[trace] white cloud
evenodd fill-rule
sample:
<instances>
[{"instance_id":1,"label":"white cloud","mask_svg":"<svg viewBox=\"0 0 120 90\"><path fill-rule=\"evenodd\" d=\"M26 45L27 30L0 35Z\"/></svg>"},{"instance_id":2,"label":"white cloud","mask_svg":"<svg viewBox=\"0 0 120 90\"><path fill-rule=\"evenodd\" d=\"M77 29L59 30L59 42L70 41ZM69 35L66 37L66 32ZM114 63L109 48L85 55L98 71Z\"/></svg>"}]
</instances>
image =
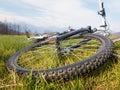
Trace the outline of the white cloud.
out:
<instances>
[{"instance_id":1,"label":"white cloud","mask_svg":"<svg viewBox=\"0 0 120 90\"><path fill-rule=\"evenodd\" d=\"M119 11L120 7L120 4L119 6L120 0L113 0L115 1L111 0L106 0L105 3L108 14L107 13L109 24L110 22L110 27L112 31L119 32L120 32L120 25L119 27L120 23L120 17L119 19L120 13L120 9Z\"/></svg>"},{"instance_id":2,"label":"white cloud","mask_svg":"<svg viewBox=\"0 0 120 90\"><path fill-rule=\"evenodd\" d=\"M119 11L120 8L120 4L119 6L120 0L114 0L116 1L110 0L106 0L106 4L109 9L113 12L119 12L120 14L120 9Z\"/></svg>"},{"instance_id":3,"label":"white cloud","mask_svg":"<svg viewBox=\"0 0 120 90\"><path fill-rule=\"evenodd\" d=\"M44 13L45 15L41 17L38 17L45 20L46 21L45 24L47 23L49 25L64 27L70 25L76 27L84 26L92 24L95 26L99 23L98 17L96 13L97 12L95 12L84 7L83 6L83 1L81 0L38 0L40 1L36 0L21 0L25 3L39 7L41 10L41 8L45 10Z\"/></svg>"},{"instance_id":4,"label":"white cloud","mask_svg":"<svg viewBox=\"0 0 120 90\"><path fill-rule=\"evenodd\" d=\"M7 20L9 22L14 22L12 23L17 22L22 22L31 23L29 22L34 20L29 18L28 18L16 15L14 13L6 11L0 10L0 20L2 21Z\"/></svg>"},{"instance_id":5,"label":"white cloud","mask_svg":"<svg viewBox=\"0 0 120 90\"><path fill-rule=\"evenodd\" d=\"M84 4L84 0L20 0L20 1L18 0L19 3L17 4L21 4L24 3L24 4L33 6L38 12L36 13L40 13L38 15L31 17L26 17L14 14L10 12L6 11L4 11L0 10L0 20L8 19L6 20L16 22L18 21L23 22L34 25L39 26L46 27L53 27L64 28L70 26L75 27L73 28L78 28L82 26L92 25L94 27L99 26L101 24L101 20L99 16L97 15L96 11L94 11L91 9L85 7ZM118 1L119 3L120 1L118 0L115 2L113 4L111 0L107 0L106 3L109 8L114 10L115 9L117 13L120 6L117 4L117 7L116 4ZM108 17L111 22L110 23L112 22L112 30L117 24L118 26L119 22L115 22L111 17ZM97 1L94 0L94 3L98 4ZM27 14L27 11L26 12ZM33 14L34 16L34 13Z\"/></svg>"}]
</instances>

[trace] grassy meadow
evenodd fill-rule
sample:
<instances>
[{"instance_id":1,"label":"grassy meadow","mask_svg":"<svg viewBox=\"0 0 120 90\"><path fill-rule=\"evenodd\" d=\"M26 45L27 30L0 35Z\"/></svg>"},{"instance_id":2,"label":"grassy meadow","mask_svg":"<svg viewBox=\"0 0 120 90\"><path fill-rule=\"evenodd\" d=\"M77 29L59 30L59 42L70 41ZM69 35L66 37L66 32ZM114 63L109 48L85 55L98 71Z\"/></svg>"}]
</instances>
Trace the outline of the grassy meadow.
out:
<instances>
[{"instance_id":1,"label":"grassy meadow","mask_svg":"<svg viewBox=\"0 0 120 90\"><path fill-rule=\"evenodd\" d=\"M114 56L109 59L106 63L99 68L94 71L79 77L77 77L68 81L47 82L43 79L36 79L30 76L31 75L24 77L19 77L16 73L12 72L9 72L6 68L6 63L9 57L13 54L18 50L22 48L31 44L30 42L27 42L27 38L24 36L6 35L0 35L0 89L7 90L119 90L120 88L120 58L114 57ZM38 53L41 48L39 48L39 47L35 49L39 51L34 53L32 52L28 52L28 54L26 55L21 56L21 59L26 59L26 62L23 63L23 66L25 66L24 63L30 62L29 54L30 56L32 55L33 57L31 58L36 59L38 58L35 55L41 56L39 55L42 54L43 58L42 56L41 59L47 57L46 54L43 53ZM115 53L116 53L120 54L120 42L117 42L114 44L115 48ZM35 65L35 69L42 65L40 61L36 62L40 65ZM48 68L47 65L50 63L47 63L46 66L39 67L40 68ZM86 54L82 53L86 56L90 56L91 54L92 53ZM34 66L33 62L29 67L30 68L34 67ZM69 63L73 63L73 61L69 61L71 62L66 62ZM52 67L53 66L55 65L53 64L57 62L51 62L53 63ZM46 50L46 53L48 53L48 57L49 55L49 54ZM56 57L55 57L56 59L58 58ZM65 61L64 64L66 64ZM83 48L85 47L80 47ZM54 50L49 50L52 51ZM93 46L92 48L94 48ZM87 47L86 49L88 49ZM45 57L44 56L45 54Z\"/></svg>"}]
</instances>

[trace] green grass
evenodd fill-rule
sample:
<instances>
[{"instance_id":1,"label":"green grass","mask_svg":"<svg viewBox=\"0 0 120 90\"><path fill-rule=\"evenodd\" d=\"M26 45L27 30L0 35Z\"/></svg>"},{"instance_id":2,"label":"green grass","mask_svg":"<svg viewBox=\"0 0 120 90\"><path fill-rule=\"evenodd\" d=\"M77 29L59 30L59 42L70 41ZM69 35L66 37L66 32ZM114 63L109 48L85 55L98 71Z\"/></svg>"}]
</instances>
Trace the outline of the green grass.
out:
<instances>
[{"instance_id":1,"label":"green grass","mask_svg":"<svg viewBox=\"0 0 120 90\"><path fill-rule=\"evenodd\" d=\"M80 77L77 77L68 81L64 82L65 81L55 82L47 82L43 79L35 79L29 75L29 76L24 77L20 77L18 76L13 72L9 72L6 68L6 62L10 56L16 52L18 50L30 44L31 43L25 42L26 38L23 36L14 36L0 35L0 87L1 89L16 90L86 90L119 90L120 86L120 59L118 58L113 57L109 59L106 63L99 68L92 72L88 74L86 74ZM37 56L41 56L40 55L41 48L37 48L35 49L39 51L37 52L28 52L27 56L23 55L22 60L26 58L29 61L31 55L33 60L36 60L40 63L41 62L39 61L44 59L39 59L42 58L46 59L47 57L43 55L47 55L42 53L43 57L40 57L41 58L36 57L35 56L37 53ZM120 53L120 42L116 42L118 43L115 43L115 51L116 53ZM90 53L86 54L81 51L82 54L86 56L90 56L92 54ZM46 53L48 53L48 57L50 53L51 52L53 51L52 49L49 53L47 50ZM43 67L43 66L40 68L49 68L47 67L48 63L47 65ZM34 68L38 68L39 65L35 65L36 67ZM72 61L71 60L68 64L72 63ZM84 48L91 49L86 47L81 47ZM54 61L53 64L55 63ZM92 43L94 43L93 41ZM92 46L91 48L93 48ZM32 66L31 64L30 66ZM71 43L72 45L72 42ZM96 47L95 48L96 50Z\"/></svg>"}]
</instances>

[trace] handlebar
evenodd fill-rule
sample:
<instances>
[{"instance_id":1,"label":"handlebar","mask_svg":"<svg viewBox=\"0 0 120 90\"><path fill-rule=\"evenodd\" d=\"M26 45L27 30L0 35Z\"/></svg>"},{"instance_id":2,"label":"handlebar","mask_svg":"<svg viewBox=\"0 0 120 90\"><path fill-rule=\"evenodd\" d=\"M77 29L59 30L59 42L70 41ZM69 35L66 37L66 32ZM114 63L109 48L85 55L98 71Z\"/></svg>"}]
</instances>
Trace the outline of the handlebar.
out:
<instances>
[{"instance_id":1,"label":"handlebar","mask_svg":"<svg viewBox=\"0 0 120 90\"><path fill-rule=\"evenodd\" d=\"M81 28L75 31L73 31L64 35L57 36L58 41L59 40L63 40L71 36L84 32L93 33L93 29L92 31L91 26L89 26L85 28Z\"/></svg>"}]
</instances>

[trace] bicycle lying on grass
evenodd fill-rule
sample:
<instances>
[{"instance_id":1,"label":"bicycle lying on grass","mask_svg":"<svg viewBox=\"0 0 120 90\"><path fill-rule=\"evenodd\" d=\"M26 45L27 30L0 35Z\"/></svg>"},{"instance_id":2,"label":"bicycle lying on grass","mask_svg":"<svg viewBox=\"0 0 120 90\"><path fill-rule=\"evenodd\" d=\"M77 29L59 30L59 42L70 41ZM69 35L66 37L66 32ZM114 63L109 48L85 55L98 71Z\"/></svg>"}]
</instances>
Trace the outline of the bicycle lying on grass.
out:
<instances>
[{"instance_id":1,"label":"bicycle lying on grass","mask_svg":"<svg viewBox=\"0 0 120 90\"><path fill-rule=\"evenodd\" d=\"M105 36L103 36L108 34L105 33L107 31L107 27L105 11L103 4L103 3L99 2L101 3L101 10L99 13L103 18L103 24L101 27L105 29L103 30L93 29L89 26L85 28L83 28L64 34L55 36L48 38L43 41L36 43L35 44L24 48L15 53L12 57L10 57L7 63L7 68L14 71L19 75L24 75L32 73L33 76L38 77L43 77L48 81L53 81L63 79L63 80L67 80L75 77L82 74L90 72L97 68L101 65L106 61L108 60L108 58L112 56L114 49L114 47L112 42L109 38ZM103 35L97 34L94 33L98 31L100 31L104 32Z\"/></svg>"}]
</instances>

